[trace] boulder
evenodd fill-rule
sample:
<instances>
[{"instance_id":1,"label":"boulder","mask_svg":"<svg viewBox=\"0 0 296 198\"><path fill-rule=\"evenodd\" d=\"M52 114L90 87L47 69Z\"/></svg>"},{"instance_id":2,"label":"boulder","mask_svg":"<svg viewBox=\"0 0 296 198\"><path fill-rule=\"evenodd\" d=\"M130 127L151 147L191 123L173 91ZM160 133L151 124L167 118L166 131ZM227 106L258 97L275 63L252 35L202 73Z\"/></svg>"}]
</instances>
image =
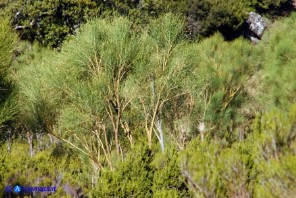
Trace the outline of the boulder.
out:
<instances>
[{"instance_id":1,"label":"boulder","mask_svg":"<svg viewBox=\"0 0 296 198\"><path fill-rule=\"evenodd\" d=\"M266 29L266 23L262 16L254 12L250 12L249 15L248 20L247 18L247 23L249 26L250 31L255 34L258 38L261 38L263 34L265 29Z\"/></svg>"}]
</instances>

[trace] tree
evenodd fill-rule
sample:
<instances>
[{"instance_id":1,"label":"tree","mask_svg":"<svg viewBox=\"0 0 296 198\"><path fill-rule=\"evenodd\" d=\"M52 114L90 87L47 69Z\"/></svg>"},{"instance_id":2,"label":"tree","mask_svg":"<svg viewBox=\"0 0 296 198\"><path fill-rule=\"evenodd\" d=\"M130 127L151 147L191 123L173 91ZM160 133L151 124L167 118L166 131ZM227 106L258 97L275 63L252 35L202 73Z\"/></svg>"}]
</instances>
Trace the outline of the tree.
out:
<instances>
[{"instance_id":1,"label":"tree","mask_svg":"<svg viewBox=\"0 0 296 198\"><path fill-rule=\"evenodd\" d=\"M12 120L16 112L14 100L12 97L12 90L13 86L12 85L11 80L8 76L10 67L13 59L13 52L16 48L16 43L17 39L16 35L10 28L9 24L9 20L4 18L0 18L0 131L8 121ZM9 132L8 137L9 141L12 138Z\"/></svg>"},{"instance_id":2,"label":"tree","mask_svg":"<svg viewBox=\"0 0 296 198\"><path fill-rule=\"evenodd\" d=\"M16 15L11 17L14 19L13 24L16 30L20 31L21 38L32 41L36 40L40 42L44 46L56 47L60 47L65 39L67 35L75 33L81 24L85 23L88 18L96 16L102 11L102 2L98 1L78 0L80 1L66 0L62 1L56 0L53 1L49 0L40 1L24 0L18 0L18 6L13 7L13 13Z\"/></svg>"},{"instance_id":3,"label":"tree","mask_svg":"<svg viewBox=\"0 0 296 198\"><path fill-rule=\"evenodd\" d=\"M182 35L183 26L182 21L168 14L159 19L154 21L150 26L148 33L144 34L142 38L142 43L144 43L142 51L143 56L138 65L137 72L130 80L135 84L137 92L137 99L132 101L133 105L142 116L149 146L151 148L153 140L153 134L155 134L161 146L163 153L164 151L164 116L164 112L166 112L165 105L169 102L176 100L180 97L187 94L186 90L182 90L178 83L179 79L181 79L186 66L186 60L179 58L183 55L184 49L182 43Z\"/></svg>"},{"instance_id":4,"label":"tree","mask_svg":"<svg viewBox=\"0 0 296 198\"><path fill-rule=\"evenodd\" d=\"M51 59L55 54L54 52L43 49L39 50L38 46L32 46L34 52L35 50L35 57L30 59L27 55L24 56L30 60L30 61L22 63L22 67L17 67L15 76L14 77L15 86L18 91L16 97L19 111L16 117L16 128L22 131L21 135L25 136L30 146L30 152L32 156L34 153L33 143L35 134L45 134L53 129L53 124L55 123L58 113L59 105L58 100L60 96L60 92L57 90L51 90L52 82L50 83L49 79L56 80L60 78L59 71L55 70L51 65L52 64ZM51 58L44 58L40 55L45 55ZM33 78L37 80L32 80Z\"/></svg>"},{"instance_id":5,"label":"tree","mask_svg":"<svg viewBox=\"0 0 296 198\"><path fill-rule=\"evenodd\" d=\"M289 3L289 0L256 0L252 2L253 6L258 9L267 10L281 7L283 4L288 3Z\"/></svg>"},{"instance_id":6,"label":"tree","mask_svg":"<svg viewBox=\"0 0 296 198\"><path fill-rule=\"evenodd\" d=\"M247 15L250 8L250 2L245 0L235 1L237 0L221 0L223 1L217 0L188 0L188 26L191 36L195 37L196 36L208 36L212 34L217 30L228 33L229 32L238 29L242 24Z\"/></svg>"}]
</instances>

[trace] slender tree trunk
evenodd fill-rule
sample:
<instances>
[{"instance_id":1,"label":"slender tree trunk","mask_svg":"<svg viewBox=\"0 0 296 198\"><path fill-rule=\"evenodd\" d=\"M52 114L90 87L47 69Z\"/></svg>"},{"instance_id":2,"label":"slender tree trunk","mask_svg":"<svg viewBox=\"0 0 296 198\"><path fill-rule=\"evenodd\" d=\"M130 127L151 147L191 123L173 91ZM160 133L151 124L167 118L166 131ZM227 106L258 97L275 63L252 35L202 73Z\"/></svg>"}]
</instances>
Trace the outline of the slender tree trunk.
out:
<instances>
[{"instance_id":1,"label":"slender tree trunk","mask_svg":"<svg viewBox=\"0 0 296 198\"><path fill-rule=\"evenodd\" d=\"M36 133L37 145L37 150L40 151L42 147L42 144L41 146L42 142L42 138L43 134L41 133Z\"/></svg>"},{"instance_id":2,"label":"slender tree trunk","mask_svg":"<svg viewBox=\"0 0 296 198\"><path fill-rule=\"evenodd\" d=\"M115 81L115 86L114 84L115 92L115 96L117 111L116 120L114 124L115 124L114 131L115 129L115 139L116 149L118 156L120 153L119 135L119 130L121 118L121 102L119 92L121 78L122 72L122 68L119 68L118 73L117 79Z\"/></svg>"},{"instance_id":3,"label":"slender tree trunk","mask_svg":"<svg viewBox=\"0 0 296 198\"><path fill-rule=\"evenodd\" d=\"M116 130L115 133L115 139L116 149L118 156L120 153L119 141L118 134L118 130Z\"/></svg>"},{"instance_id":4,"label":"slender tree trunk","mask_svg":"<svg viewBox=\"0 0 296 198\"><path fill-rule=\"evenodd\" d=\"M158 135L155 131L157 137L159 141L161 146L162 152L164 152L164 139L162 127L161 121L158 114L159 114L160 99L160 93L156 93L154 78L151 84L152 97L152 101L151 101L153 109L153 113L152 118L150 124L150 128L148 142L149 148L151 148L152 144L152 136L154 128L155 126L160 135Z\"/></svg>"},{"instance_id":5,"label":"slender tree trunk","mask_svg":"<svg viewBox=\"0 0 296 198\"><path fill-rule=\"evenodd\" d=\"M201 141L204 141L205 131L206 133L205 129L206 130L204 122L200 122L198 126L199 131L201 136Z\"/></svg>"},{"instance_id":6,"label":"slender tree trunk","mask_svg":"<svg viewBox=\"0 0 296 198\"><path fill-rule=\"evenodd\" d=\"M91 176L91 181L93 190L97 185L97 182L99 178L100 168L96 165L98 164L93 163L93 172Z\"/></svg>"},{"instance_id":7,"label":"slender tree trunk","mask_svg":"<svg viewBox=\"0 0 296 198\"><path fill-rule=\"evenodd\" d=\"M27 134L27 140L29 145L30 151L30 155L31 157L34 156L34 152L33 141L33 134L28 131Z\"/></svg>"},{"instance_id":8,"label":"slender tree trunk","mask_svg":"<svg viewBox=\"0 0 296 198\"><path fill-rule=\"evenodd\" d=\"M164 138L163 134L162 125L160 118L157 118L156 123L156 127L159 133L159 134L158 138L161 146L162 152L163 154L165 149L164 142Z\"/></svg>"},{"instance_id":9,"label":"slender tree trunk","mask_svg":"<svg viewBox=\"0 0 296 198\"><path fill-rule=\"evenodd\" d=\"M7 149L8 153L11 153L12 139L12 130L10 129L8 129L7 145Z\"/></svg>"},{"instance_id":10,"label":"slender tree trunk","mask_svg":"<svg viewBox=\"0 0 296 198\"><path fill-rule=\"evenodd\" d=\"M124 131L128 138L131 146L132 147L134 146L133 141L133 137L130 130L129 124L125 121L122 121L121 119L121 127Z\"/></svg>"},{"instance_id":11,"label":"slender tree trunk","mask_svg":"<svg viewBox=\"0 0 296 198\"><path fill-rule=\"evenodd\" d=\"M11 144L12 146L11 140L7 140L7 149L8 153L11 153Z\"/></svg>"},{"instance_id":12,"label":"slender tree trunk","mask_svg":"<svg viewBox=\"0 0 296 198\"><path fill-rule=\"evenodd\" d=\"M49 143L46 144L48 148L49 147L53 144L53 136L52 135L48 133L47 136L48 134L49 140L50 141L46 141Z\"/></svg>"}]
</instances>

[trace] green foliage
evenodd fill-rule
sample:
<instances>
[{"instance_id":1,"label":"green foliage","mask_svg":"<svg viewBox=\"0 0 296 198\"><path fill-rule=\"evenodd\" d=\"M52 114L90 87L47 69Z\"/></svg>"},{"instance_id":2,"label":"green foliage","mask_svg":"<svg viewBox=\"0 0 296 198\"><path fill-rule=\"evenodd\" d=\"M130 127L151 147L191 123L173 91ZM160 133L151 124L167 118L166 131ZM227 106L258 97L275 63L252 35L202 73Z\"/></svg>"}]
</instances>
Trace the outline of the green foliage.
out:
<instances>
[{"instance_id":1,"label":"green foliage","mask_svg":"<svg viewBox=\"0 0 296 198\"><path fill-rule=\"evenodd\" d=\"M245 155L235 148L230 148L221 142L213 141L206 141L202 142L197 139L191 143L189 147L187 148L183 158L181 158L182 162L181 166L183 175L186 179L191 189L197 197L230 197L235 195L242 196L248 196L251 194L248 190L248 170L246 167L247 155Z\"/></svg>"},{"instance_id":2,"label":"green foliage","mask_svg":"<svg viewBox=\"0 0 296 198\"><path fill-rule=\"evenodd\" d=\"M30 158L25 151L29 149L27 144L17 139L12 147L12 152L8 153L3 145L0 149L1 153L0 160L0 181L3 188L8 185L35 186L56 186L57 192L53 193L53 197L75 196L70 194L63 189L66 184L70 188L77 190L78 185L85 194L90 183L89 176L90 174L85 162L83 164L71 150L67 149L66 150L68 152L58 156L55 153L60 149L66 149L62 147L58 148L56 144L44 151L38 152L34 157ZM0 191L0 195L5 197L4 191ZM37 196L41 196L41 194L37 194Z\"/></svg>"},{"instance_id":3,"label":"green foliage","mask_svg":"<svg viewBox=\"0 0 296 198\"><path fill-rule=\"evenodd\" d=\"M11 9L15 7L16 5L17 7L17 1L13 0L14 1L10 0L0 0L0 18L9 18L9 17L11 14Z\"/></svg>"},{"instance_id":4,"label":"green foliage","mask_svg":"<svg viewBox=\"0 0 296 198\"><path fill-rule=\"evenodd\" d=\"M83 23L90 17L94 17L100 12L101 8L101 2L96 1L82 0L77 1L71 0L60 1L58 0L31 1L19 0L18 5L18 9L14 8L12 13L16 14L14 17L14 24L20 31L22 38L27 39L32 41L35 40L39 41L42 45L54 47L59 47L62 43L65 38L68 34L74 34L79 26Z\"/></svg>"},{"instance_id":5,"label":"green foliage","mask_svg":"<svg viewBox=\"0 0 296 198\"><path fill-rule=\"evenodd\" d=\"M134 25L135 29L148 24L151 20L169 13L180 14L180 18L187 18L187 32L189 32L191 37L202 37L211 35L217 31L223 32L225 36L232 38L231 33L239 28L247 17L249 11L254 10L262 11L277 10L281 11L283 5L292 7L289 0L254 0L250 1L246 0L173 0L143 0L139 1L131 0L114 0L110 1L94 0L65 0L61 1L57 0L44 0L40 1L26 0L17 0L15 1L4 1L3 6L3 13L10 15L15 27L19 31L22 38L31 41L36 40L45 46L60 47L68 35L75 34L80 26L87 21L96 17L107 17L112 15L128 17Z\"/></svg>"},{"instance_id":6,"label":"green foliage","mask_svg":"<svg viewBox=\"0 0 296 198\"><path fill-rule=\"evenodd\" d=\"M10 91L11 86L8 77L9 71L13 58L13 50L15 50L16 46L16 42L17 40L16 35L11 29L9 25L9 21L8 20L4 18L0 18L0 129L4 122L5 122L12 119L13 115L15 114L16 110L14 106L12 98L8 99L11 94L12 89Z\"/></svg>"},{"instance_id":7,"label":"green foliage","mask_svg":"<svg viewBox=\"0 0 296 198\"><path fill-rule=\"evenodd\" d=\"M186 77L187 79L186 86L193 96L194 105L191 118L200 122L205 122L207 129L215 128L215 136L227 137L229 141L235 137L234 130L237 126L244 122L246 117L242 111L251 99L252 97L247 91L248 85L246 82L253 76L260 67L260 63L261 63L259 50L241 38L231 42L225 42L222 36L217 34L192 47L190 52L191 64L191 73L188 73ZM227 130L230 134L225 133Z\"/></svg>"},{"instance_id":8,"label":"green foliage","mask_svg":"<svg viewBox=\"0 0 296 198\"><path fill-rule=\"evenodd\" d=\"M295 26L295 14L286 20L274 24L280 30L274 30L273 25L261 43L255 46L240 38L227 43L219 33L200 42L187 42L183 33L184 23L179 16L168 14L152 21L146 28L134 30L132 22L126 18L97 19L85 24L77 35L70 38L58 52L43 49L35 45L26 47L27 43L23 43L19 50L23 55L17 57L14 63L15 75L13 75L18 93L16 98L19 109L17 122L13 126L20 131L44 132L53 134L63 142L61 149L52 149L57 156L66 143L80 152L69 157L72 161L66 165L62 156L57 162L43 163L55 159L47 156L50 149L41 152L31 159L20 157L24 162L23 170L19 174L12 168L22 161L12 160L7 153L1 159L0 179L5 183L19 175L19 181L26 183L26 176L37 168L40 172L33 176L28 184L34 183L44 174L46 178L42 184L48 184L58 175L50 165L60 170L69 181L70 185L82 185L86 193L90 189L89 195L97 197L187 197L193 194L199 197L264 197L281 196L290 197L295 194L295 98L295 83L291 80L295 75L294 49L296 35L290 28ZM61 163L70 168L70 172L60 168ZM55 196L63 196L63 189ZM157 138L162 147L162 151L158 147ZM82 161L73 161L79 156ZM26 148L20 144L20 150ZM185 150L181 152L175 148ZM94 189L90 187L90 180Z\"/></svg>"},{"instance_id":9,"label":"green foliage","mask_svg":"<svg viewBox=\"0 0 296 198\"><path fill-rule=\"evenodd\" d=\"M181 159L182 161L181 167L183 175L188 183L188 185L197 197L214 197L247 196L264 197L285 196L289 197L294 195L295 191L295 168L292 167L295 165L295 153L296 133L295 129L296 111L294 104L288 113L283 111L273 111L257 119L254 123L252 131L246 141L239 142L231 146L220 141L211 140L201 141L198 139L192 141L185 151Z\"/></svg>"},{"instance_id":10,"label":"green foliage","mask_svg":"<svg viewBox=\"0 0 296 198\"><path fill-rule=\"evenodd\" d=\"M50 130L54 121L58 104L56 99L60 96L56 90L51 90L54 82L50 80L58 80L58 75L59 71L50 66L48 59L44 59L40 60L41 57L36 56L29 64L24 63L22 68L17 70L16 86L19 91L17 98L19 107L20 107L18 118L19 118L19 125L28 129L28 130L32 130L41 129ZM49 57L53 57L54 53L49 51L42 51L39 53L45 54ZM32 81L32 78L37 79Z\"/></svg>"},{"instance_id":11,"label":"green foliage","mask_svg":"<svg viewBox=\"0 0 296 198\"><path fill-rule=\"evenodd\" d=\"M276 110L270 112L269 114L262 116L262 118L254 124L254 136L251 138L254 146L252 150L252 155L254 155L254 161L256 165L258 173L257 177L258 181L255 186L255 192L256 196L274 197L275 196L284 196L289 197L295 195L295 181L296 175L295 166L296 160L295 156L296 148L296 105L291 105L288 112Z\"/></svg>"},{"instance_id":12,"label":"green foliage","mask_svg":"<svg viewBox=\"0 0 296 198\"><path fill-rule=\"evenodd\" d=\"M35 130L39 128L58 134L74 143L92 158L96 157L103 151L106 159L111 167L112 149L114 144L119 154L119 141L124 142L121 146L128 147L133 145L133 137L143 138L141 133L146 132L148 143L151 148L154 133L164 150L164 140L172 138L179 142L179 126L171 125L187 118L193 122L186 124L185 128L192 128L196 132L197 128L193 124L196 120L206 122L207 128L213 127L219 132L214 135L224 139L226 129L231 135L237 126L244 121L244 117L239 110L248 101L248 96L244 88L244 84L259 67L258 52L242 38L230 43L224 42L222 37L217 35L201 43L187 43L182 33L183 23L172 15L166 15L161 18L151 22L150 26L141 33L133 32L131 23L127 19L119 18L111 20L95 20L84 26L81 32L64 46L61 53L41 52L47 54L46 58L38 59L21 68L18 72L19 102L22 106L20 116L26 125ZM84 142L91 142L92 148ZM230 136L229 141L236 139ZM40 80L32 82L32 78Z\"/></svg>"},{"instance_id":13,"label":"green foliage","mask_svg":"<svg viewBox=\"0 0 296 198\"><path fill-rule=\"evenodd\" d=\"M236 30L242 24L246 17L247 13L250 9L250 2L245 0L239 0L241 1L233 0L201 0L203 1L197 0L190 0L188 4L188 13L190 18L189 21L189 29L194 36L202 35L200 36L207 36L211 34L217 30Z\"/></svg>"},{"instance_id":14,"label":"green foliage","mask_svg":"<svg viewBox=\"0 0 296 198\"><path fill-rule=\"evenodd\" d=\"M156 153L154 158L151 164L153 168L154 172L153 180L152 184L153 184L151 188L153 192L153 197L187 197L191 195L186 186L184 178L180 175L179 158L179 152L171 145L167 148L165 153L159 153L161 152Z\"/></svg>"},{"instance_id":15,"label":"green foliage","mask_svg":"<svg viewBox=\"0 0 296 198\"><path fill-rule=\"evenodd\" d=\"M287 3L290 1L288 0L255 0L251 3L258 9L263 9L267 10L271 8L279 8L282 4Z\"/></svg>"},{"instance_id":16,"label":"green foliage","mask_svg":"<svg viewBox=\"0 0 296 198\"><path fill-rule=\"evenodd\" d=\"M151 160L151 152L146 147L141 149L132 151L123 163L119 165L118 170L111 172L104 172L98 182L97 189L94 194L97 197L147 197L151 196L151 186L152 184L151 179L153 176L149 164Z\"/></svg>"},{"instance_id":17,"label":"green foliage","mask_svg":"<svg viewBox=\"0 0 296 198\"><path fill-rule=\"evenodd\" d=\"M176 150L171 148L163 156L161 153L154 155L148 147L139 146L130 151L124 162L119 164L115 171L111 171L103 172L98 181L98 184L93 192L93 197L167 197L165 196L174 197L184 197L189 196L189 194L183 180L180 176L180 170L177 162L178 156Z\"/></svg>"},{"instance_id":18,"label":"green foliage","mask_svg":"<svg viewBox=\"0 0 296 198\"><path fill-rule=\"evenodd\" d=\"M265 75L264 88L263 86L264 91L262 92L261 97L265 100L261 103L265 103L267 108L270 106L276 106L282 108L286 108L290 105L296 103L296 87L295 83L291 83L291 79L293 79L296 74L295 63L295 59L293 55L295 52L296 36L296 32L293 27L296 27L296 15L292 14L288 19L276 22L272 31L264 37L264 42L262 47L265 51L264 69L263 71Z\"/></svg>"},{"instance_id":19,"label":"green foliage","mask_svg":"<svg viewBox=\"0 0 296 198\"><path fill-rule=\"evenodd\" d=\"M6 19L1 18L0 29L0 74L2 84L3 82L3 78L6 76L7 72L8 69L11 64L13 56L13 50L15 49L16 45L16 36L9 26L9 21Z\"/></svg>"}]
</instances>

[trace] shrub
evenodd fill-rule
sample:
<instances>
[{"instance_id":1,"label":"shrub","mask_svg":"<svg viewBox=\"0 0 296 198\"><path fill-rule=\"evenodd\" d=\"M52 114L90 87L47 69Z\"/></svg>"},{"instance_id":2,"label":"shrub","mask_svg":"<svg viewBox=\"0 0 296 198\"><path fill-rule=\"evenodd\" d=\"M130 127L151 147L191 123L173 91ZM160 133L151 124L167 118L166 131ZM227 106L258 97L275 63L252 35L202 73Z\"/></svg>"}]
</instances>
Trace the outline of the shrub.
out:
<instances>
[{"instance_id":1,"label":"shrub","mask_svg":"<svg viewBox=\"0 0 296 198\"><path fill-rule=\"evenodd\" d=\"M254 135L250 138L253 143L252 155L257 169L257 181L255 184L255 196L261 197L262 196L267 197L280 196L291 197L296 193L295 189L296 189L295 181L296 175L295 167L296 161L295 155L296 149L296 105L290 105L287 111L274 110L263 116L254 123Z\"/></svg>"},{"instance_id":2,"label":"shrub","mask_svg":"<svg viewBox=\"0 0 296 198\"><path fill-rule=\"evenodd\" d=\"M26 150L29 150L28 145L19 139L14 142L10 153L9 154L2 145L0 149L1 153L0 160L0 182L4 185L3 187L10 185L13 186L17 184L23 186L55 186L58 191L52 194L53 197L71 196L72 198L74 195L67 191L66 186L70 189L77 190L77 185L85 195L91 183L89 170L86 162L82 163L75 153L68 149L66 153L58 156L54 153L58 149L66 149L64 148L58 148L54 145L46 150L38 152L34 157L29 157ZM43 192L42 195L38 194L35 196L48 196L52 193ZM0 193L1 196L9 196L9 193L5 194L3 190ZM19 194L20 196L24 196L24 194ZM30 193L25 195L30 196Z\"/></svg>"},{"instance_id":3,"label":"shrub","mask_svg":"<svg viewBox=\"0 0 296 198\"><path fill-rule=\"evenodd\" d=\"M296 124L296 105L291 105L288 112L284 111L274 110L256 119L253 124L252 131L246 140L230 145L222 141L218 141L210 139L201 142L199 138L192 141L182 154L181 159L181 167L182 173L186 180L187 184L190 189L196 196L207 197L227 197L236 196L247 197L251 196L260 197L270 197L283 195L289 197L295 194L295 167Z\"/></svg>"},{"instance_id":4,"label":"shrub","mask_svg":"<svg viewBox=\"0 0 296 198\"><path fill-rule=\"evenodd\" d=\"M296 102L296 87L295 83L291 83L290 80L296 75L295 64L296 60L293 55L295 53L296 31L294 31L293 27L296 27L296 15L292 14L289 18L275 23L271 31L265 35L264 40L261 46L264 50L264 60L263 71L264 75L263 88L260 98L262 98L262 102L266 108L270 108L270 106L274 106L285 109Z\"/></svg>"},{"instance_id":5,"label":"shrub","mask_svg":"<svg viewBox=\"0 0 296 198\"><path fill-rule=\"evenodd\" d=\"M164 155L159 152L157 154L153 152L146 146L137 146L129 152L123 163L119 163L115 170L113 171L108 170L103 172L101 176L98 180L98 184L92 193L92 196L97 197L163 197L167 196L174 197L186 197L190 195L184 181L180 176L180 172L178 164L178 156L176 150L173 148L167 149L167 151Z\"/></svg>"}]
</instances>

